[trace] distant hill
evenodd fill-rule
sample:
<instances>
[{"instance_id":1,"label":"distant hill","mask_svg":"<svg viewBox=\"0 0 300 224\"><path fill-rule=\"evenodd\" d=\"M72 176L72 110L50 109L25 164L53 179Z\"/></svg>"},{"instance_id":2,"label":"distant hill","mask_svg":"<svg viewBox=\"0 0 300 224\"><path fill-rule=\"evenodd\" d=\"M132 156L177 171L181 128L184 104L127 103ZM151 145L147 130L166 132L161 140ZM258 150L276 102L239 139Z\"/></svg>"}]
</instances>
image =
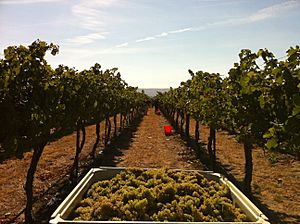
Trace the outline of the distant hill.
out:
<instances>
[{"instance_id":1,"label":"distant hill","mask_svg":"<svg viewBox=\"0 0 300 224\"><path fill-rule=\"evenodd\" d=\"M137 90L141 91L144 90L145 94L151 97L154 97L157 93L158 92L165 92L169 90L169 88L141 88Z\"/></svg>"}]
</instances>

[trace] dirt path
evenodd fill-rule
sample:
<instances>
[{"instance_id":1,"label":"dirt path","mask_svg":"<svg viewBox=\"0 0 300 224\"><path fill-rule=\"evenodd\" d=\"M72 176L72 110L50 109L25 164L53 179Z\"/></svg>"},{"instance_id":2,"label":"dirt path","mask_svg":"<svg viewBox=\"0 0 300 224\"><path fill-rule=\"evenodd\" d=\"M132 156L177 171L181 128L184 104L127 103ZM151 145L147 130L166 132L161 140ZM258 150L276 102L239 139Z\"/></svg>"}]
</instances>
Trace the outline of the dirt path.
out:
<instances>
[{"instance_id":1,"label":"dirt path","mask_svg":"<svg viewBox=\"0 0 300 224\"><path fill-rule=\"evenodd\" d=\"M153 109L149 109L147 114L134 132L133 132L128 146L124 147L122 144L113 149L116 150L118 155L112 157L109 151L108 156L104 157L101 165L112 165L111 161L112 159L115 165L121 167L165 167L187 169L203 169L203 165L196 160L196 155L191 152L184 144L177 135L165 136L164 131L164 125L168 125L167 120L161 115L156 115Z\"/></svg>"}]
</instances>

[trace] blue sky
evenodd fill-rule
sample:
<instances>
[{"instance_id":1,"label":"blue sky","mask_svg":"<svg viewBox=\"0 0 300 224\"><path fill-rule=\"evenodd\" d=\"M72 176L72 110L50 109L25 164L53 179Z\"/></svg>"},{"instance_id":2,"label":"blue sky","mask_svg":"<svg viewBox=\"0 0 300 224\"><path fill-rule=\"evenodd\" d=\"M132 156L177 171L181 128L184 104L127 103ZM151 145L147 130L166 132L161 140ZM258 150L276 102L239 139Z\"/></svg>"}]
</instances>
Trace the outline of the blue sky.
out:
<instances>
[{"instance_id":1,"label":"blue sky","mask_svg":"<svg viewBox=\"0 0 300 224\"><path fill-rule=\"evenodd\" d=\"M188 69L215 72L226 75L234 62L238 62L238 54L243 47L255 51L261 48L266 48L273 52L278 57L284 56L287 48L300 44L300 0L134 0L0 0L0 43L1 57L3 57L3 49L11 45L28 45L37 39L43 40L54 43L60 46L60 53L55 56L48 55L47 59L54 69L60 63L80 70L89 68L97 62L101 64L104 69L117 67L126 81L132 86L161 88L176 87L183 81L189 79Z\"/></svg>"}]
</instances>

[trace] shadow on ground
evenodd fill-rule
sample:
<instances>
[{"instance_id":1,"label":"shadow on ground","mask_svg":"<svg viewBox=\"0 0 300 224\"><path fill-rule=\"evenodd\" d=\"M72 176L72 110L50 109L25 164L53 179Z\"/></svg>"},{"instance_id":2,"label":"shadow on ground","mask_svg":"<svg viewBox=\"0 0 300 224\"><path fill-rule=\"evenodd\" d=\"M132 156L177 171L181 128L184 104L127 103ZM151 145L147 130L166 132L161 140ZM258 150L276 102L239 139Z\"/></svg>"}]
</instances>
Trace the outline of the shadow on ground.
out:
<instances>
[{"instance_id":1,"label":"shadow on ground","mask_svg":"<svg viewBox=\"0 0 300 224\"><path fill-rule=\"evenodd\" d=\"M79 175L79 181L83 178L86 173L92 168L102 166L116 166L117 162L116 158L122 155L121 150L129 149L131 143L135 132L137 131L137 129L143 118L143 116L140 116L127 127L122 130L116 137L112 138L110 144L102 150L99 156L94 160L90 158L86 161L84 166ZM69 183L69 177L65 177L60 180L54 185L50 188L40 197L44 198L50 198L43 203L40 202L39 208L35 213L36 223L49 223L51 216L56 209L59 205L66 197L70 193L74 187Z\"/></svg>"},{"instance_id":2,"label":"shadow on ground","mask_svg":"<svg viewBox=\"0 0 300 224\"><path fill-rule=\"evenodd\" d=\"M246 195L268 218L270 223L275 224L300 224L300 215L289 215L285 213L277 212L268 208L266 204L263 203L257 195ZM186 137L183 131L182 132L175 122L169 119L164 114L164 116L172 125L175 129L176 133L180 134L181 138L188 148L189 147L196 152L199 160L210 170L212 170L213 165L207 150L207 144L200 142L196 142L194 138L189 137L189 138ZM218 160L216 163L215 169L214 171L222 174L228 179L237 187L243 192L243 182L238 180L229 172L233 169L232 166L223 164ZM293 221L283 221L287 218L293 218Z\"/></svg>"},{"instance_id":3,"label":"shadow on ground","mask_svg":"<svg viewBox=\"0 0 300 224\"><path fill-rule=\"evenodd\" d=\"M123 130L121 134L111 141L109 147L105 148L102 152L99 158L92 164L91 163L91 167L108 166L116 166L118 162L118 158L123 155L122 151L127 150L130 148L134 134L139 126L142 120L142 117L140 117L129 126Z\"/></svg>"}]
</instances>

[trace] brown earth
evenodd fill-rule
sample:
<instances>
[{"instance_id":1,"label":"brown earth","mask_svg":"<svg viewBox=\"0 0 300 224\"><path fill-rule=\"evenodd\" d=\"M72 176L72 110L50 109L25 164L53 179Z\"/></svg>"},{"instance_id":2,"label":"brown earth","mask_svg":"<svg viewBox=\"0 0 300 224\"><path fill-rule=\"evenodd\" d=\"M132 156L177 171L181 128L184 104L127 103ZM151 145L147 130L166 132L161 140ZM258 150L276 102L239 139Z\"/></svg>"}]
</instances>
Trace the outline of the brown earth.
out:
<instances>
[{"instance_id":1,"label":"brown earth","mask_svg":"<svg viewBox=\"0 0 300 224\"><path fill-rule=\"evenodd\" d=\"M283 154L276 152L271 152L255 145L253 152L253 163L254 165L252 187L255 198L261 205L263 212L267 214L272 221L272 223L294 223L292 224L300 223L300 161L296 160L294 156ZM244 163L245 159L243 145L237 142L234 136L224 131L218 131L216 136L217 150L217 159L227 171L234 176L237 181L242 182L244 175ZM201 142L207 145L209 133L209 128L205 126L201 126ZM195 123L192 119L191 123L190 132L193 135L195 128Z\"/></svg>"},{"instance_id":2,"label":"brown earth","mask_svg":"<svg viewBox=\"0 0 300 224\"><path fill-rule=\"evenodd\" d=\"M57 182L64 178L69 176L70 169L74 159L76 134L73 133L47 145L45 148L40 161L39 161L34 181L34 197L37 198L43 193L53 186ZM24 189L27 171L32 157L32 152L26 152L23 159L9 159L0 164L0 223L8 222L22 212L25 207L26 201L26 197ZM87 127L86 143L82 151L80 158L81 161L85 160L90 152L91 147L94 139L94 126ZM22 220L23 216L22 214L20 220Z\"/></svg>"},{"instance_id":3,"label":"brown earth","mask_svg":"<svg viewBox=\"0 0 300 224\"><path fill-rule=\"evenodd\" d=\"M167 137L164 133L164 126L169 124L167 120L163 116L154 114L154 110L150 109L140 124L132 134L129 144L125 147L119 144L112 150L108 151L106 155L103 156L101 165L113 165L121 167L138 167L147 168L145 167L153 168L164 167L186 169L199 169L203 170L203 165L196 159L196 155L181 141L180 136L175 134Z\"/></svg>"},{"instance_id":4,"label":"brown earth","mask_svg":"<svg viewBox=\"0 0 300 224\"><path fill-rule=\"evenodd\" d=\"M117 142L111 144L110 148L104 152L98 165L150 167L168 167L186 169L206 169L197 159L194 152L184 144L179 135L165 136L163 130L163 126L169 123L162 116L156 115L151 108L139 125L130 127L128 133L120 136ZM300 199L299 195L300 177L300 163L291 156L266 152L265 154L261 148L257 147L253 150L254 164L253 187L255 197L266 209L273 223L300 223ZM50 188L57 189L53 187L62 180L67 178L74 157L75 133L48 144L39 163L34 183L35 195L37 202L35 206L36 211L41 204L40 201L49 201L53 195L45 194ZM28 151L22 159L9 159L0 164L0 223L7 222L21 213L16 222L22 222L23 218L22 211L25 205L26 200L23 188L32 153ZM217 132L217 154L219 162L240 182L243 178L244 157L242 145L237 142L234 137L225 132ZM86 143L81 155L81 171L89 160L88 156L95 141L95 127L90 125L87 129ZM203 126L201 130L201 141L206 144L209 130ZM194 125L192 120L191 131L193 133ZM104 124L100 124L102 133ZM98 150L102 150L102 145Z\"/></svg>"}]
</instances>

